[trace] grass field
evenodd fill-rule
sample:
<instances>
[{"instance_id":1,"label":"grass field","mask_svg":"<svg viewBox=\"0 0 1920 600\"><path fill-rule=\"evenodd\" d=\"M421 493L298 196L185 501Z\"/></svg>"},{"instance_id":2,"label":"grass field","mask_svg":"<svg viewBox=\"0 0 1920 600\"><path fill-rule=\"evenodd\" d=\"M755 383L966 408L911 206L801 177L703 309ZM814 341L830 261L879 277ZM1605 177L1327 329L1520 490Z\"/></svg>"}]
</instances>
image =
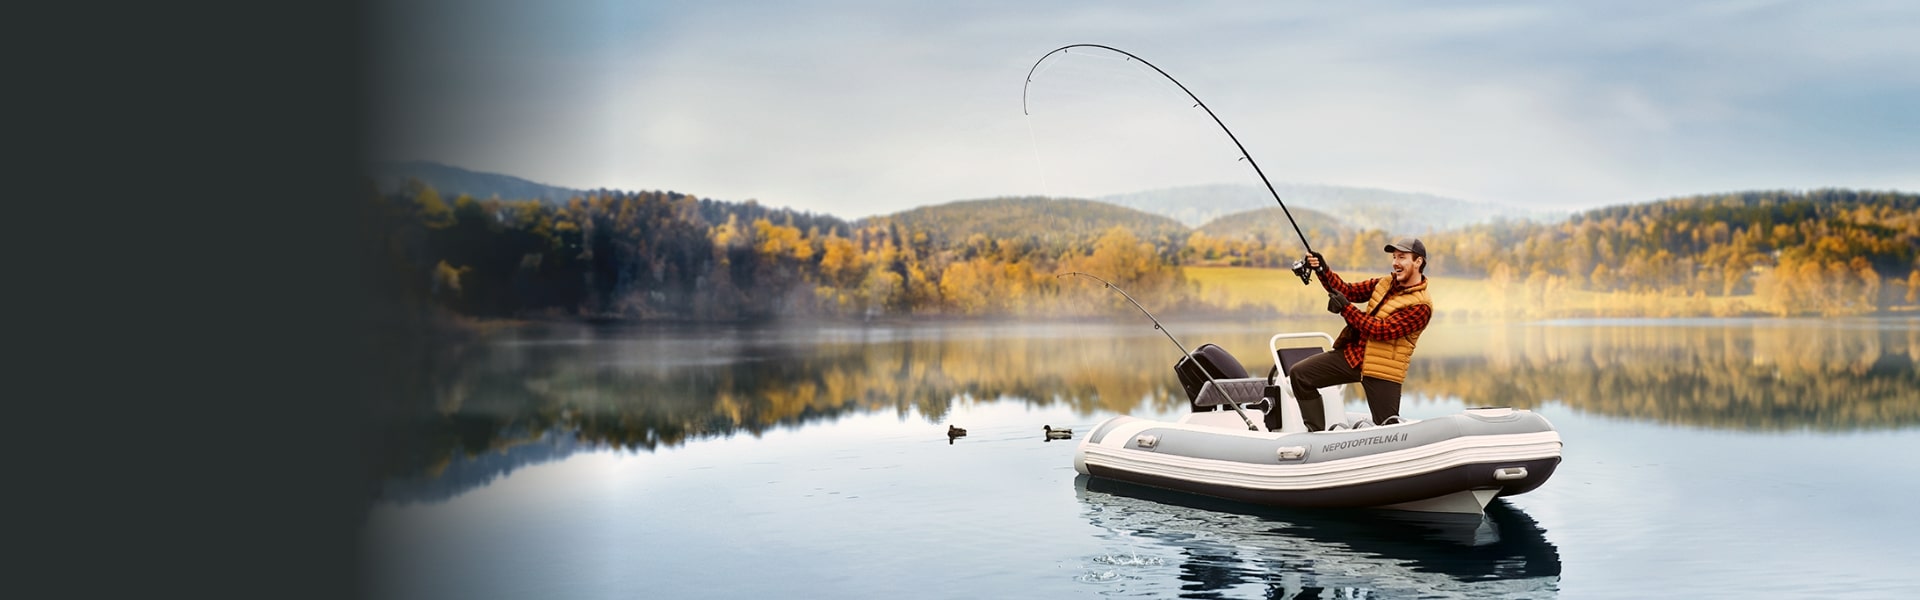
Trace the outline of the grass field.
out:
<instances>
[{"instance_id":1,"label":"grass field","mask_svg":"<svg viewBox=\"0 0 1920 600\"><path fill-rule=\"evenodd\" d=\"M1635 317L1692 317L1761 315L1754 296L1711 297L1673 292L1662 294L1601 293L1575 289L1552 282L1536 282L1531 286L1522 280L1503 284L1485 278L1432 276L1429 290L1438 313L1453 317L1518 318ZM1284 314L1310 314L1324 310L1326 298L1317 281L1306 287L1290 270L1237 267L1184 267L1185 274L1206 302L1225 308L1270 307ZM1386 275L1384 268L1377 272L1343 272L1342 277L1354 281Z\"/></svg>"}]
</instances>

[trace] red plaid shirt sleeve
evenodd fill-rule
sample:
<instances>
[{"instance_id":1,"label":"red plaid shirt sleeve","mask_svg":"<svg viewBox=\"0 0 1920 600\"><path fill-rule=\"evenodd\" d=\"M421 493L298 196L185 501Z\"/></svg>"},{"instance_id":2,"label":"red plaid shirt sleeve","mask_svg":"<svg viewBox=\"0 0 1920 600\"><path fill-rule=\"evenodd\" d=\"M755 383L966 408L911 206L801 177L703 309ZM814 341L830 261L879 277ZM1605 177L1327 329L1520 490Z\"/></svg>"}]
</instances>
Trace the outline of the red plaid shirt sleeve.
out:
<instances>
[{"instance_id":1,"label":"red plaid shirt sleeve","mask_svg":"<svg viewBox=\"0 0 1920 600\"><path fill-rule=\"evenodd\" d=\"M1355 305L1349 305L1341 314L1355 330L1360 333L1363 339L1384 341L1400 338L1422 330L1431 319L1431 306L1424 304L1419 304L1400 309L1383 319L1369 316Z\"/></svg>"},{"instance_id":2,"label":"red plaid shirt sleeve","mask_svg":"<svg viewBox=\"0 0 1920 600\"><path fill-rule=\"evenodd\" d=\"M1358 367L1364 360L1366 341L1373 340L1386 341L1396 339L1422 330L1430 321L1432 314L1430 305L1415 305L1398 310L1384 319L1368 315L1359 304L1370 300L1374 288L1380 280L1376 278L1353 284L1346 283L1334 272L1327 270L1322 273L1321 281L1329 291L1339 293L1355 304L1348 305L1340 314L1360 336L1345 347L1342 354L1350 366ZM1387 296L1394 295L1391 289Z\"/></svg>"},{"instance_id":3,"label":"red plaid shirt sleeve","mask_svg":"<svg viewBox=\"0 0 1920 600\"><path fill-rule=\"evenodd\" d=\"M1329 269L1322 272L1320 279L1327 291L1340 293L1351 302L1361 303L1369 300L1379 278L1370 279L1356 284L1345 283L1336 273Z\"/></svg>"}]
</instances>

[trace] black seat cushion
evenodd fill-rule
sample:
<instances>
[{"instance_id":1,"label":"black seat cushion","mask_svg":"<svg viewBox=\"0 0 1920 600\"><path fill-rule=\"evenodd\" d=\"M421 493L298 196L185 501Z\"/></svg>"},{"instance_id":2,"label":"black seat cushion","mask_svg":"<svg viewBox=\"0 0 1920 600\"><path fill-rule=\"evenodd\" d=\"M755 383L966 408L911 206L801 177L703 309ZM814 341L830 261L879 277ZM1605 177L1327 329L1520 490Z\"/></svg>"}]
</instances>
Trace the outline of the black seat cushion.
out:
<instances>
[{"instance_id":1,"label":"black seat cushion","mask_svg":"<svg viewBox=\"0 0 1920 600\"><path fill-rule=\"evenodd\" d=\"M1303 359L1322 353L1323 349L1315 348L1285 348L1277 350L1277 361L1281 366L1282 371L1290 377L1292 365Z\"/></svg>"},{"instance_id":2,"label":"black seat cushion","mask_svg":"<svg viewBox=\"0 0 1920 600\"><path fill-rule=\"evenodd\" d=\"M1208 375L1215 379L1237 379L1246 378L1250 376L1241 363L1223 348L1213 344L1205 344L1196 349L1191 355L1180 360L1175 366L1175 370L1190 401L1197 399L1202 388L1208 380Z\"/></svg>"}]
</instances>

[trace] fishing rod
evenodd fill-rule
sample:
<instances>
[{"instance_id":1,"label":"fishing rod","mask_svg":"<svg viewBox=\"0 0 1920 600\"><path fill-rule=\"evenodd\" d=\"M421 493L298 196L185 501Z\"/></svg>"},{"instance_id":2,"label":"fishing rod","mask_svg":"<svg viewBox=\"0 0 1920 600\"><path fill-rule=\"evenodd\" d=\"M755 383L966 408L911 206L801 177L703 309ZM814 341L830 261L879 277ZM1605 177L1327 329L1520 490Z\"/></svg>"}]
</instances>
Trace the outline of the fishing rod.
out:
<instances>
[{"instance_id":1,"label":"fishing rod","mask_svg":"<svg viewBox=\"0 0 1920 600\"><path fill-rule=\"evenodd\" d=\"M1221 128L1240 151L1240 159L1248 162L1281 208L1310 256L1314 253L1298 225L1266 176L1241 143L1220 118L1186 87L1165 71L1142 58L1123 50L1099 44L1070 44L1046 53L1031 67L1022 91L1023 115L1031 116L1027 104L1027 91L1039 66L1050 56L1078 47L1099 48L1119 53L1151 68L1174 83L1195 102L1195 106L1203 109ZM1310 272L1302 261L1296 261L1292 267L1293 272L1303 280L1303 284L1310 284Z\"/></svg>"},{"instance_id":2,"label":"fishing rod","mask_svg":"<svg viewBox=\"0 0 1920 600\"><path fill-rule=\"evenodd\" d=\"M1118 293L1152 321L1155 329L1160 331L1182 351L1183 360L1198 360L1149 312L1121 288L1099 277L1083 272L1074 271L1056 274L1056 279L1073 275L1089 278L1102 283L1105 287ZM1199 371L1212 384L1215 391L1228 399L1227 404L1239 415L1250 431L1259 431L1243 410L1205 367L1199 367Z\"/></svg>"}]
</instances>

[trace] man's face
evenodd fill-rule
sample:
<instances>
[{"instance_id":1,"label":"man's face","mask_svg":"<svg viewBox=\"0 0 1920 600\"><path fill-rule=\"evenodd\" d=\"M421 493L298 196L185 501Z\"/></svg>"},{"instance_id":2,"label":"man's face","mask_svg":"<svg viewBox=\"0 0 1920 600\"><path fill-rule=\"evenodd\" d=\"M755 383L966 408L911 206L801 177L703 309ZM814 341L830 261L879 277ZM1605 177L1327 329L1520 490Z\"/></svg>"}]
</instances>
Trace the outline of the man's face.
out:
<instances>
[{"instance_id":1,"label":"man's face","mask_svg":"<svg viewBox=\"0 0 1920 600\"><path fill-rule=\"evenodd\" d=\"M1393 251L1392 256L1392 276L1395 283L1399 285L1411 285L1420 276L1419 271L1425 259L1411 253L1402 251Z\"/></svg>"}]
</instances>

